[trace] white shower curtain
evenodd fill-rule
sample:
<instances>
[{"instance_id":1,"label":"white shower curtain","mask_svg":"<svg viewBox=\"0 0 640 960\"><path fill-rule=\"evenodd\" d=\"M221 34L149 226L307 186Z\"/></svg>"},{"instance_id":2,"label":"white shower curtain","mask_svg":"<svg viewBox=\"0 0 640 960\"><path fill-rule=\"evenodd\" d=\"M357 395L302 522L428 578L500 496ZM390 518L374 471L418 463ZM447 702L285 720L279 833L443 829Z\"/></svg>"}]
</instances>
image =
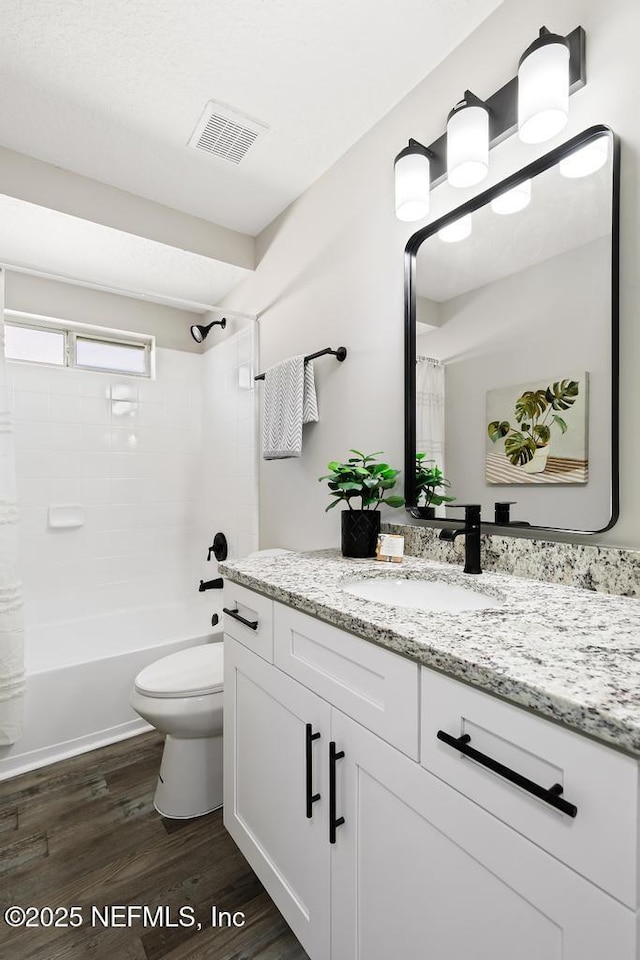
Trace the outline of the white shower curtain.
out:
<instances>
[{"instance_id":1,"label":"white shower curtain","mask_svg":"<svg viewBox=\"0 0 640 960\"><path fill-rule=\"evenodd\" d=\"M444 368L440 361L427 357L418 357L416 371L416 452L425 452L427 460L433 460L446 477L445 462L445 391Z\"/></svg>"},{"instance_id":2,"label":"white shower curtain","mask_svg":"<svg viewBox=\"0 0 640 960\"><path fill-rule=\"evenodd\" d=\"M14 453L13 425L8 396L4 339L4 289L5 271L0 269L0 746L12 744L20 737L22 730L23 699L25 686L23 609L21 584L17 577L18 544L17 539L18 512L16 504L16 483Z\"/></svg>"}]
</instances>

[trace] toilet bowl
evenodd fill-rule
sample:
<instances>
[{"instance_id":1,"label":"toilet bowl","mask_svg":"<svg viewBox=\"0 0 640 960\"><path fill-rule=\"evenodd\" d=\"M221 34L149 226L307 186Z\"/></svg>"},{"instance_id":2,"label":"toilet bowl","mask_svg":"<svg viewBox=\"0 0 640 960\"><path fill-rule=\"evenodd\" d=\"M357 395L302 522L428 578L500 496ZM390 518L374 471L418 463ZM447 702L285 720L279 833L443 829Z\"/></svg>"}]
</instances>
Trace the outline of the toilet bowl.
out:
<instances>
[{"instance_id":1,"label":"toilet bowl","mask_svg":"<svg viewBox=\"0 0 640 960\"><path fill-rule=\"evenodd\" d=\"M222 777L223 687L223 643L211 643L185 649L156 661L142 670L136 678L130 700L131 705L138 714L165 736L165 743L153 805L160 814L169 818L184 819L200 816L220 807L223 801Z\"/></svg>"}]
</instances>

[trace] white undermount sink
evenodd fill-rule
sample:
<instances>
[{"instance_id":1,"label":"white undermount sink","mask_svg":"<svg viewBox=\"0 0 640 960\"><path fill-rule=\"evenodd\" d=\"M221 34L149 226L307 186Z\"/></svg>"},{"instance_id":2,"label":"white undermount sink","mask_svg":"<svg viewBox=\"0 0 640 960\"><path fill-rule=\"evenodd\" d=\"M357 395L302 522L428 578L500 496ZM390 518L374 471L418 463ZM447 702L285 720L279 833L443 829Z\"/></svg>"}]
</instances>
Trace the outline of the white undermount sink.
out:
<instances>
[{"instance_id":1,"label":"white undermount sink","mask_svg":"<svg viewBox=\"0 0 640 960\"><path fill-rule=\"evenodd\" d=\"M355 581L342 588L345 592L360 598L378 603L437 612L455 613L501 607L504 603L500 599L467 587L435 580L383 579L372 578Z\"/></svg>"}]
</instances>

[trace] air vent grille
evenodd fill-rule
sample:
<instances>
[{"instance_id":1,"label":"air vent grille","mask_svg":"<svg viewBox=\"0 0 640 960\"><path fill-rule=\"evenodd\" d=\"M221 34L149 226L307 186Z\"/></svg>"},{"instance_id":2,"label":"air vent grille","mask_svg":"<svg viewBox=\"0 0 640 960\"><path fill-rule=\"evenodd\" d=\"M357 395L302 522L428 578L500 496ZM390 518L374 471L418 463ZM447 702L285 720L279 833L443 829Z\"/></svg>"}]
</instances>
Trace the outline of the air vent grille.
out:
<instances>
[{"instance_id":1,"label":"air vent grille","mask_svg":"<svg viewBox=\"0 0 640 960\"><path fill-rule=\"evenodd\" d=\"M211 100L207 105L189 142L189 146L236 164L240 163L257 140L268 128L266 124L243 115L220 103Z\"/></svg>"}]
</instances>

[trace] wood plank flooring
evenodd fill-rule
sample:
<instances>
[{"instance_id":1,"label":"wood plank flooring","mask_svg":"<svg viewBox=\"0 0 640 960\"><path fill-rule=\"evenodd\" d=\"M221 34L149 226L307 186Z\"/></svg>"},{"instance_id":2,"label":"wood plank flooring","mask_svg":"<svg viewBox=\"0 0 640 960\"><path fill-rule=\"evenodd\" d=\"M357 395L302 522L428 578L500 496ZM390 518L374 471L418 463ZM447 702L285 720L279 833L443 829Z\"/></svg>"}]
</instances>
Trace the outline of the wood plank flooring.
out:
<instances>
[{"instance_id":1,"label":"wood plank flooring","mask_svg":"<svg viewBox=\"0 0 640 960\"><path fill-rule=\"evenodd\" d=\"M221 811L190 821L168 821L155 812L152 803L163 740L154 732L0 783L0 957L10 960L309 960L223 825ZM130 904L167 907L169 921L177 925L180 906L191 908L194 926L152 926L134 918L129 925L102 927L98 919L91 920L91 908ZM81 927L10 928L1 917L5 909L13 904L25 907L81 907L83 920ZM243 927L211 927L211 909L215 904L219 911L244 912L247 921Z\"/></svg>"}]
</instances>

